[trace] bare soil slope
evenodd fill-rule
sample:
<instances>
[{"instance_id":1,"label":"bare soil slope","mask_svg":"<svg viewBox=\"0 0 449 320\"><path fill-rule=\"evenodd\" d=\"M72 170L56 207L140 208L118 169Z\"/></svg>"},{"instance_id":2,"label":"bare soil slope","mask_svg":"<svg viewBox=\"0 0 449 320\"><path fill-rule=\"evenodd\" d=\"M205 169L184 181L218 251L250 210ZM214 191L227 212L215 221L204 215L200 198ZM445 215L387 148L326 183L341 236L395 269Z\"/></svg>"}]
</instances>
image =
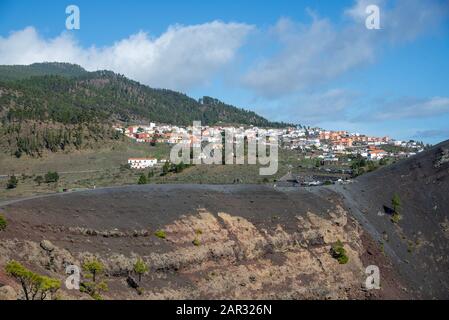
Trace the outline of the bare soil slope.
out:
<instances>
[{"instance_id":1,"label":"bare soil slope","mask_svg":"<svg viewBox=\"0 0 449 320\"><path fill-rule=\"evenodd\" d=\"M429 150L410 158L368 174L359 177L353 185L335 188L346 196L346 205L375 239L383 243L385 250L393 260L396 269L405 277L417 294L424 298L449 298L449 141L445 141ZM396 224L391 221L392 216L391 201L395 193L399 195L402 203L401 213L401 220Z\"/></svg>"},{"instance_id":2,"label":"bare soil slope","mask_svg":"<svg viewBox=\"0 0 449 320\"><path fill-rule=\"evenodd\" d=\"M341 196L327 188L318 193L305 190L284 191L265 186L243 185L216 186L206 185L147 185L105 189L44 197L9 204L0 209L9 221L7 229L0 233L0 270L11 259L19 260L34 271L65 280L64 270L69 263L78 265L95 255L106 267L105 279L111 289L102 296L111 299L197 299L201 298L290 299L404 298L410 295L377 244L370 239L344 208ZM367 290L363 287L366 278L365 267L376 263L384 275L381 290ZM138 258L142 258L151 269L140 282L141 294L129 286L128 275L136 278L132 271L133 265ZM349 258L348 264L339 264L330 253L331 246L340 239ZM64 289L59 294L64 298L90 298L85 294ZM0 271L0 282L14 288L21 297L17 283ZM155 236L155 230L164 230L164 239Z\"/></svg>"}]
</instances>

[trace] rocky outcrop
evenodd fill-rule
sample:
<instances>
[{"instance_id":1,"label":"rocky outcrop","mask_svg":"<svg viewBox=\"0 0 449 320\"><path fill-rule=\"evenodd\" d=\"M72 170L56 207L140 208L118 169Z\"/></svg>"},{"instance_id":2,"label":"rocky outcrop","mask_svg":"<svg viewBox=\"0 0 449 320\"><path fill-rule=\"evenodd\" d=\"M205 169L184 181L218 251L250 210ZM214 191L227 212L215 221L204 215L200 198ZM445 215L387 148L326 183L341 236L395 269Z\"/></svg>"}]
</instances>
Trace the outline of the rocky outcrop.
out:
<instances>
[{"instance_id":1,"label":"rocky outcrop","mask_svg":"<svg viewBox=\"0 0 449 320\"><path fill-rule=\"evenodd\" d=\"M449 163L449 149L447 148L442 148L444 147L440 148L437 154L436 158L434 162L434 166L435 168L439 168L445 164Z\"/></svg>"},{"instance_id":2,"label":"rocky outcrop","mask_svg":"<svg viewBox=\"0 0 449 320\"><path fill-rule=\"evenodd\" d=\"M0 300L16 300L18 299L18 295L14 289L10 286L1 286L0 289Z\"/></svg>"},{"instance_id":3,"label":"rocky outcrop","mask_svg":"<svg viewBox=\"0 0 449 320\"><path fill-rule=\"evenodd\" d=\"M38 243L31 241L7 240L0 243L1 263L14 258L43 269L63 279L65 274L65 267L70 264L81 265L83 261L95 258L104 264L109 281L119 281L134 289L139 288L139 299L205 298L260 299L286 298L291 299L322 299L326 298L341 299L364 294L360 289L364 276L364 269L360 257L362 249L358 225L349 223L344 209L337 206L325 215L309 212L303 216L296 216L295 225L289 225L288 231L281 222L271 227L258 226L245 218L222 212L215 215L202 208L196 214L186 215L161 228L166 234L165 239L157 240L167 248L160 252L149 251L145 254L139 255L132 251L125 254L115 252L105 253L84 251L70 252L45 239ZM150 289L140 291L140 285L133 278L133 266L139 257L150 267L150 274L143 277L142 288L149 287ZM329 253L332 244L338 241L342 241L350 262L341 266ZM114 296L125 297L131 293L125 287L122 292L116 292ZM163 287L153 285L165 279ZM79 235L99 235L83 232Z\"/></svg>"},{"instance_id":4,"label":"rocky outcrop","mask_svg":"<svg viewBox=\"0 0 449 320\"><path fill-rule=\"evenodd\" d=\"M54 245L49 240L44 240L39 243L32 241L25 240L24 242L17 239L12 240L5 240L0 242L0 264L5 265L8 261L13 259L51 271L61 273L65 273L65 269L68 265L79 264L79 260L73 257L71 253L66 249L62 249Z\"/></svg>"}]
</instances>

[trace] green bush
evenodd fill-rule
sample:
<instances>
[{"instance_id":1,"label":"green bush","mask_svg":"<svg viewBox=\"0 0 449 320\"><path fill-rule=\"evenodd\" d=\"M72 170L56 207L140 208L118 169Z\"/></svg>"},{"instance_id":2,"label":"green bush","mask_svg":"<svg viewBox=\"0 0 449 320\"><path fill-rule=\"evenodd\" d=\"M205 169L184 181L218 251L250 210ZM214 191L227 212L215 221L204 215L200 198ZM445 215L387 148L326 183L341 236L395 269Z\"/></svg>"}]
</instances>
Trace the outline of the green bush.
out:
<instances>
[{"instance_id":1,"label":"green bush","mask_svg":"<svg viewBox=\"0 0 449 320\"><path fill-rule=\"evenodd\" d=\"M45 173L44 179L45 183L54 183L59 181L59 174L57 172L53 172L49 171L46 175Z\"/></svg>"},{"instance_id":2,"label":"green bush","mask_svg":"<svg viewBox=\"0 0 449 320\"><path fill-rule=\"evenodd\" d=\"M388 159L386 158L382 158L381 160L380 158L379 164L380 166L384 166L388 164Z\"/></svg>"},{"instance_id":3,"label":"green bush","mask_svg":"<svg viewBox=\"0 0 449 320\"><path fill-rule=\"evenodd\" d=\"M142 275L146 273L149 269L148 267L143 260L139 258L134 265L134 272L138 275L139 279L139 282L141 282L141 279Z\"/></svg>"},{"instance_id":4,"label":"green bush","mask_svg":"<svg viewBox=\"0 0 449 320\"><path fill-rule=\"evenodd\" d=\"M341 241L339 239L331 248L331 253L332 257L338 261L340 265L341 264L345 264L347 263L349 259L346 254L346 250L345 250Z\"/></svg>"},{"instance_id":5,"label":"green bush","mask_svg":"<svg viewBox=\"0 0 449 320\"><path fill-rule=\"evenodd\" d=\"M5 270L7 274L13 277L21 284L26 300L38 300L36 299L45 300L48 296L52 299L55 298L56 292L60 289L61 285L60 280L36 274L24 267L23 265L16 261L12 260L6 266Z\"/></svg>"},{"instance_id":6,"label":"green bush","mask_svg":"<svg viewBox=\"0 0 449 320\"><path fill-rule=\"evenodd\" d=\"M16 176L14 175L12 175L9 179L6 186L7 189L13 189L17 187L19 181L18 180Z\"/></svg>"},{"instance_id":7,"label":"green bush","mask_svg":"<svg viewBox=\"0 0 449 320\"><path fill-rule=\"evenodd\" d=\"M89 277L91 277L94 283L96 281L96 277L104 271L104 266L101 262L94 258L95 259L88 260L84 262L82 267L84 271L88 272L89 273Z\"/></svg>"},{"instance_id":8,"label":"green bush","mask_svg":"<svg viewBox=\"0 0 449 320\"><path fill-rule=\"evenodd\" d=\"M399 222L402 218L402 217L399 213L395 212L394 212L391 217L391 222L395 223L395 224L399 223Z\"/></svg>"},{"instance_id":9,"label":"green bush","mask_svg":"<svg viewBox=\"0 0 449 320\"><path fill-rule=\"evenodd\" d=\"M100 282L84 282L80 283L80 292L89 294L93 299L98 300L103 300L103 298L101 295L102 292L107 292L109 289L107 284L104 280Z\"/></svg>"},{"instance_id":10,"label":"green bush","mask_svg":"<svg viewBox=\"0 0 449 320\"><path fill-rule=\"evenodd\" d=\"M400 198L398 194L395 193L392 198L391 205L392 203L393 213L391 217L391 221L396 224L402 219L402 217L400 213L402 207L402 203Z\"/></svg>"},{"instance_id":11,"label":"green bush","mask_svg":"<svg viewBox=\"0 0 449 320\"><path fill-rule=\"evenodd\" d=\"M101 293L108 291L108 284L104 281L97 281L99 276L104 272L104 265L99 261L95 258L87 260L83 263L82 267L84 271L89 273L85 276L92 279L92 282L88 281L80 283L80 292L88 293L93 299L98 300L102 300Z\"/></svg>"},{"instance_id":12,"label":"green bush","mask_svg":"<svg viewBox=\"0 0 449 320\"><path fill-rule=\"evenodd\" d=\"M171 167L169 162L165 162L163 166L161 176L165 176L166 175L170 172L170 167Z\"/></svg>"},{"instance_id":13,"label":"green bush","mask_svg":"<svg viewBox=\"0 0 449 320\"><path fill-rule=\"evenodd\" d=\"M175 166L174 167L173 171L176 173L181 173L184 169L188 167L187 165L186 165L182 162L177 165Z\"/></svg>"},{"instance_id":14,"label":"green bush","mask_svg":"<svg viewBox=\"0 0 449 320\"><path fill-rule=\"evenodd\" d=\"M185 169L190 167L191 165L180 162L179 164L175 164L167 162L165 162L162 169L162 173L159 175L163 176L167 175L169 173L180 173Z\"/></svg>"},{"instance_id":15,"label":"green bush","mask_svg":"<svg viewBox=\"0 0 449 320\"><path fill-rule=\"evenodd\" d=\"M383 242L382 241L379 243L380 249L380 250L384 255L385 251L385 246Z\"/></svg>"},{"instance_id":16,"label":"green bush","mask_svg":"<svg viewBox=\"0 0 449 320\"><path fill-rule=\"evenodd\" d=\"M7 222L5 217L4 216L0 214L0 231L1 231L5 230L7 226Z\"/></svg>"},{"instance_id":17,"label":"green bush","mask_svg":"<svg viewBox=\"0 0 449 320\"><path fill-rule=\"evenodd\" d=\"M120 171L124 171L129 170L131 169L131 165L128 163L126 164L121 164L120 167Z\"/></svg>"},{"instance_id":18,"label":"green bush","mask_svg":"<svg viewBox=\"0 0 449 320\"><path fill-rule=\"evenodd\" d=\"M138 183L140 185L146 184L148 183L147 176L143 174L141 174L139 178Z\"/></svg>"},{"instance_id":19,"label":"green bush","mask_svg":"<svg viewBox=\"0 0 449 320\"><path fill-rule=\"evenodd\" d=\"M155 232L155 236L159 237L157 238L165 239L166 237L166 232L163 230L158 230Z\"/></svg>"},{"instance_id":20,"label":"green bush","mask_svg":"<svg viewBox=\"0 0 449 320\"><path fill-rule=\"evenodd\" d=\"M41 176L39 175L35 177L34 181L40 186L44 180L45 179Z\"/></svg>"},{"instance_id":21,"label":"green bush","mask_svg":"<svg viewBox=\"0 0 449 320\"><path fill-rule=\"evenodd\" d=\"M199 239L196 238L192 241L193 245L197 246L201 246L199 245L201 244Z\"/></svg>"},{"instance_id":22,"label":"green bush","mask_svg":"<svg viewBox=\"0 0 449 320\"><path fill-rule=\"evenodd\" d=\"M398 194L395 193L393 196L392 201L391 200L393 210L395 213L399 213L402 205L401 202L401 200Z\"/></svg>"},{"instance_id":23,"label":"green bush","mask_svg":"<svg viewBox=\"0 0 449 320\"><path fill-rule=\"evenodd\" d=\"M346 264L348 262L349 258L348 259L347 255L343 254L337 259L340 265L341 264Z\"/></svg>"}]
</instances>

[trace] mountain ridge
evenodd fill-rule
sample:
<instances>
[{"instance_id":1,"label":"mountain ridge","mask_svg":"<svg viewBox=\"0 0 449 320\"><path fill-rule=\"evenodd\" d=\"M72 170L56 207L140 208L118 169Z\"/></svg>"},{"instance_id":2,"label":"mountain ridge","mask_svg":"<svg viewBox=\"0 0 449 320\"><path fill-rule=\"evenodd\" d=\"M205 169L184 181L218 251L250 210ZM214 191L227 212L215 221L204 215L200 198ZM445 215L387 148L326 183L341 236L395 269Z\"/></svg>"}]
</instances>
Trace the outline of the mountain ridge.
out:
<instances>
[{"instance_id":1,"label":"mountain ridge","mask_svg":"<svg viewBox=\"0 0 449 320\"><path fill-rule=\"evenodd\" d=\"M176 125L190 125L195 121L200 121L205 125L237 125L265 127L284 127L288 124L269 121L253 112L229 105L217 99L205 96L198 101L182 93L166 89L155 89L110 71L104 70L89 72L77 65L65 63L40 63L27 66L0 66L0 150L20 158L23 153L33 157L41 156L47 151L54 152L87 149L100 145L106 145L123 138L112 128L113 124L123 125L153 122Z\"/></svg>"},{"instance_id":2,"label":"mountain ridge","mask_svg":"<svg viewBox=\"0 0 449 320\"><path fill-rule=\"evenodd\" d=\"M80 66L75 64L55 62L50 63L35 63L28 65L0 65L0 81L7 81L22 80L33 76L52 75L58 75L70 77L80 76L88 72Z\"/></svg>"},{"instance_id":3,"label":"mountain ridge","mask_svg":"<svg viewBox=\"0 0 449 320\"><path fill-rule=\"evenodd\" d=\"M0 66L0 115L7 116L9 121L15 121L27 119L36 120L49 120L65 123L77 123L86 121L85 116L96 118L100 120L116 120L127 122L146 120L170 124L187 125L198 119L207 125L224 124L237 124L267 127L282 127L290 124L269 121L254 112L233 106L211 97L205 96L198 101L182 93L167 89L155 89L110 71L104 70L89 72L78 65L65 63L36 63L28 66ZM64 100L68 100L72 105L67 104ZM15 97L21 95L23 99Z\"/></svg>"}]
</instances>

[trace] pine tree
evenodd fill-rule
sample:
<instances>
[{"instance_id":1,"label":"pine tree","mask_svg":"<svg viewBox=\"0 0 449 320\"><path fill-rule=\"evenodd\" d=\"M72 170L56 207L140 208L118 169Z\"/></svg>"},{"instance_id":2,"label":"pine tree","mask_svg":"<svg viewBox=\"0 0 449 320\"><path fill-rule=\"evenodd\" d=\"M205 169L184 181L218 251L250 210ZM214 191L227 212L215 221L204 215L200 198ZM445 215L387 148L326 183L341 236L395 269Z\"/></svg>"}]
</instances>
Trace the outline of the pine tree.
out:
<instances>
[{"instance_id":1,"label":"pine tree","mask_svg":"<svg viewBox=\"0 0 449 320\"><path fill-rule=\"evenodd\" d=\"M392 199L392 206L394 213L395 213L399 214L401 209L401 200L398 194L394 194L393 198Z\"/></svg>"},{"instance_id":2,"label":"pine tree","mask_svg":"<svg viewBox=\"0 0 449 320\"><path fill-rule=\"evenodd\" d=\"M12 189L16 188L18 184L18 180L16 176L14 175L12 175L9 179L7 183L7 189Z\"/></svg>"},{"instance_id":3,"label":"pine tree","mask_svg":"<svg viewBox=\"0 0 449 320\"><path fill-rule=\"evenodd\" d=\"M147 176L145 174L141 174L138 181L138 184L143 185L143 184L147 184L148 182Z\"/></svg>"},{"instance_id":4,"label":"pine tree","mask_svg":"<svg viewBox=\"0 0 449 320\"><path fill-rule=\"evenodd\" d=\"M134 271L137 275L138 273L139 281L140 282L141 282L141 278L143 274L145 274L149 269L147 265L145 264L143 260L139 258L134 265Z\"/></svg>"}]
</instances>

